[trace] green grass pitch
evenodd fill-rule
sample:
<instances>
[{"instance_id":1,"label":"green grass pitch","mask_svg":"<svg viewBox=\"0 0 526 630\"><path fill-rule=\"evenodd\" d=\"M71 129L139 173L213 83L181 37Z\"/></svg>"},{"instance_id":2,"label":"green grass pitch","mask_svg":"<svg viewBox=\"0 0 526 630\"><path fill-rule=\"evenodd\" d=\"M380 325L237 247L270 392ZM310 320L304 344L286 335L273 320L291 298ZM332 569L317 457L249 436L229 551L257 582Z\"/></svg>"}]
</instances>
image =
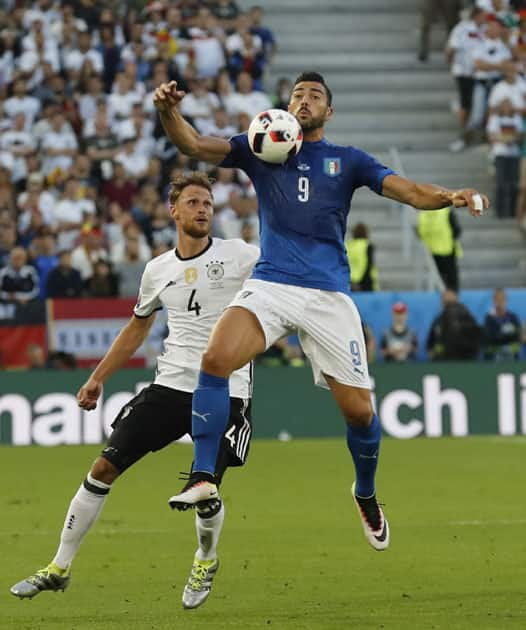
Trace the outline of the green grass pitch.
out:
<instances>
[{"instance_id":1,"label":"green grass pitch","mask_svg":"<svg viewBox=\"0 0 526 630\"><path fill-rule=\"evenodd\" d=\"M9 594L9 587L52 559L68 503L99 449L95 447L0 448L2 479L0 522L1 541L0 624L2 630L81 630L244 629L261 628L313 630L378 628L395 629L526 629L526 439L469 438L383 442L378 483L380 500L385 501L392 532L392 547L380 554L367 546L349 491L353 478L351 461L343 440L254 441L246 469L229 471L222 491L227 513L220 549L221 566L207 604L195 611L183 611L180 600L195 548L194 514L170 512L166 499L181 487L177 472L188 468L192 448L176 444L141 461L114 486L99 522L87 537L74 564L71 586L65 593L42 593L31 601L20 601Z\"/></svg>"}]
</instances>

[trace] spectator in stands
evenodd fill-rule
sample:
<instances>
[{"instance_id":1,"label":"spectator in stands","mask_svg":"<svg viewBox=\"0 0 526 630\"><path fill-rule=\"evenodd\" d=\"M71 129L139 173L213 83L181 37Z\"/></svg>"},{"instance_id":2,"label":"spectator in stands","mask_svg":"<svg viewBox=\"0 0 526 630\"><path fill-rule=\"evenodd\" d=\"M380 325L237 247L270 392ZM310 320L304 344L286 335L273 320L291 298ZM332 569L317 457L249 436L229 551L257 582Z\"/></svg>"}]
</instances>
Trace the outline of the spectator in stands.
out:
<instances>
[{"instance_id":1,"label":"spectator in stands","mask_svg":"<svg viewBox=\"0 0 526 630\"><path fill-rule=\"evenodd\" d=\"M372 291L379 290L378 274L374 259L374 246L369 240L369 232L367 226L362 223L358 223L354 228L352 232L352 238L345 243L346 250L351 272L351 289L354 291Z\"/></svg>"},{"instance_id":2,"label":"spectator in stands","mask_svg":"<svg viewBox=\"0 0 526 630\"><path fill-rule=\"evenodd\" d=\"M418 55L418 59L423 62L427 61L429 55L430 41L430 34L432 25L435 21L438 13L444 19L448 34L457 23L462 5L461 0L422 0L419 50Z\"/></svg>"},{"instance_id":3,"label":"spectator in stands","mask_svg":"<svg viewBox=\"0 0 526 630\"><path fill-rule=\"evenodd\" d=\"M118 278L119 294L122 297L136 297L137 293L137 288L140 284L140 280L146 264L140 257L138 236L131 235L126 237L125 244L124 257L123 261L115 265L114 269Z\"/></svg>"},{"instance_id":4,"label":"spectator in stands","mask_svg":"<svg viewBox=\"0 0 526 630\"><path fill-rule=\"evenodd\" d=\"M118 281L117 277L113 272L109 262L102 260L95 262L93 274L85 283L85 295L88 297L116 297L118 294Z\"/></svg>"},{"instance_id":5,"label":"spectator in stands","mask_svg":"<svg viewBox=\"0 0 526 630\"><path fill-rule=\"evenodd\" d=\"M87 155L92 162L92 174L96 180L110 179L112 177L111 166L111 161L114 159L120 148L117 136L110 127L107 121L107 114L103 111L99 111L95 116L93 134L86 138Z\"/></svg>"},{"instance_id":6,"label":"spectator in stands","mask_svg":"<svg viewBox=\"0 0 526 630\"><path fill-rule=\"evenodd\" d=\"M501 79L505 62L511 60L512 56L510 49L504 42L505 28L499 20L492 18L487 23L486 29L481 40L474 48L472 52L472 57L475 69L475 85L473 95L472 109L469 124L474 129L483 127L486 115L489 94L493 86Z\"/></svg>"},{"instance_id":7,"label":"spectator in stands","mask_svg":"<svg viewBox=\"0 0 526 630\"><path fill-rule=\"evenodd\" d=\"M181 104L180 110L183 115L192 119L195 125L203 119L210 121L212 118L214 110L218 108L220 104L217 95L207 89L207 83L205 79L196 79L198 78L187 81L191 92L186 95Z\"/></svg>"},{"instance_id":8,"label":"spectator in stands","mask_svg":"<svg viewBox=\"0 0 526 630\"><path fill-rule=\"evenodd\" d=\"M237 78L242 71L249 74L253 80L253 84L256 89L262 89L261 80L266 63L265 55L261 38L250 30L251 22L250 17L245 14L240 14L236 21L236 30L226 39L225 46L228 55L227 64L232 82L236 82Z\"/></svg>"},{"instance_id":9,"label":"spectator in stands","mask_svg":"<svg viewBox=\"0 0 526 630\"><path fill-rule=\"evenodd\" d=\"M43 135L41 149L44 157L42 165L42 171L46 175L59 168L62 172L66 173L73 163L73 159L76 155L78 150L78 144L75 136L70 127L66 122L63 112L57 108L53 113L51 119L51 129Z\"/></svg>"},{"instance_id":10,"label":"spectator in stands","mask_svg":"<svg viewBox=\"0 0 526 630\"><path fill-rule=\"evenodd\" d=\"M69 177L64 184L64 190L60 200L54 208L54 222L58 235L58 247L60 250L73 248L83 225L87 220L94 217L96 209L94 202L88 199L80 197L78 180L73 177Z\"/></svg>"},{"instance_id":11,"label":"spectator in stands","mask_svg":"<svg viewBox=\"0 0 526 630\"><path fill-rule=\"evenodd\" d=\"M30 131L35 119L40 112L41 106L39 101L35 98L27 94L27 87L26 83L21 77L14 81L12 90L13 96L7 99L4 104L4 112L12 121L18 113L23 113L25 117L25 130Z\"/></svg>"},{"instance_id":12,"label":"spectator in stands","mask_svg":"<svg viewBox=\"0 0 526 630\"><path fill-rule=\"evenodd\" d=\"M151 251L146 238L136 223L131 222L125 227L124 234L124 239L115 243L110 243L110 258L113 265L124 262L126 258L125 253L126 243L126 239L133 237L138 238L139 257L142 262L148 262L151 258Z\"/></svg>"},{"instance_id":13,"label":"spectator in stands","mask_svg":"<svg viewBox=\"0 0 526 630\"><path fill-rule=\"evenodd\" d=\"M261 5L256 5L251 8L249 13L251 22L250 32L259 37L262 43L263 54L267 63L272 61L273 58L277 49L277 45L275 36L272 30L266 26L263 25L264 11ZM287 103L288 101L288 94L287 96Z\"/></svg>"},{"instance_id":14,"label":"spectator in stands","mask_svg":"<svg viewBox=\"0 0 526 630\"><path fill-rule=\"evenodd\" d=\"M193 52L193 57L191 60L191 64L195 71L197 78L213 78L225 64L225 57L222 42L224 35L221 29L217 29L217 22L207 7L200 7L196 21L196 25L189 29L189 33L192 39L191 43Z\"/></svg>"},{"instance_id":15,"label":"spectator in stands","mask_svg":"<svg viewBox=\"0 0 526 630\"><path fill-rule=\"evenodd\" d=\"M376 358L376 339L372 330L370 326L366 323L362 321L362 330L366 346L367 361L369 365L370 364L374 363Z\"/></svg>"},{"instance_id":16,"label":"spectator in stands","mask_svg":"<svg viewBox=\"0 0 526 630\"><path fill-rule=\"evenodd\" d=\"M15 224L11 221L3 220L0 223L0 268L5 267L9 262L11 250L17 245L17 232Z\"/></svg>"},{"instance_id":17,"label":"spectator in stands","mask_svg":"<svg viewBox=\"0 0 526 630\"><path fill-rule=\"evenodd\" d=\"M39 370L47 368L46 363L45 352L41 345L32 343L27 346L26 353L27 358L28 362L27 369L30 370Z\"/></svg>"},{"instance_id":18,"label":"spectator in stands","mask_svg":"<svg viewBox=\"0 0 526 630\"><path fill-rule=\"evenodd\" d=\"M31 244L30 251L32 262L38 272L40 289L39 298L44 299L47 297L47 279L51 270L57 266L59 260L56 251L56 239L52 230L47 226L42 226L37 231L36 235Z\"/></svg>"},{"instance_id":19,"label":"spectator in stands","mask_svg":"<svg viewBox=\"0 0 526 630\"><path fill-rule=\"evenodd\" d=\"M123 166L127 176L139 180L146 175L148 168L148 158L145 154L140 152L138 145L138 140L137 136L133 135L123 139L123 149L117 153L114 160Z\"/></svg>"},{"instance_id":20,"label":"spectator in stands","mask_svg":"<svg viewBox=\"0 0 526 630\"><path fill-rule=\"evenodd\" d=\"M25 249L21 247L15 247L11 251L8 265L0 270L0 300L9 301L13 301L23 304L39 296L39 280L38 275L34 267L27 264L28 257Z\"/></svg>"},{"instance_id":21,"label":"spectator in stands","mask_svg":"<svg viewBox=\"0 0 526 630\"><path fill-rule=\"evenodd\" d=\"M458 293L459 287L458 259L463 255L460 243L461 228L455 212L451 206L428 213L422 212L418 213L417 233L432 255L439 273L446 287Z\"/></svg>"},{"instance_id":22,"label":"spectator in stands","mask_svg":"<svg viewBox=\"0 0 526 630\"><path fill-rule=\"evenodd\" d=\"M83 285L80 273L71 266L71 252L68 250L63 250L59 252L58 265L49 272L47 282L47 296L50 298L77 298L82 296Z\"/></svg>"},{"instance_id":23,"label":"spectator in stands","mask_svg":"<svg viewBox=\"0 0 526 630\"><path fill-rule=\"evenodd\" d=\"M17 200L17 206L19 211L18 220L18 229L22 242L27 245L35 235L39 228L46 226L52 226L54 222L54 213L53 211L56 201L53 195L47 191L43 191L43 177L39 172L34 172L29 176L27 186L27 191L20 194Z\"/></svg>"},{"instance_id":24,"label":"spectator in stands","mask_svg":"<svg viewBox=\"0 0 526 630\"><path fill-rule=\"evenodd\" d=\"M507 297L505 291L499 288L494 291L493 298L494 307L486 314L484 322L484 358L490 360L498 361L505 360L518 359L520 354L521 334L521 326L520 321L516 314L507 309Z\"/></svg>"},{"instance_id":25,"label":"spectator in stands","mask_svg":"<svg viewBox=\"0 0 526 630\"><path fill-rule=\"evenodd\" d=\"M0 137L0 150L11 153L14 159L11 176L13 183L20 189L21 184L25 181L27 174L26 156L36 151L36 142L31 133L26 130L25 119L25 115L21 110L13 117L11 129L6 130Z\"/></svg>"},{"instance_id":26,"label":"spectator in stands","mask_svg":"<svg viewBox=\"0 0 526 630\"><path fill-rule=\"evenodd\" d=\"M79 272L84 283L93 275L96 263L100 260L108 260L109 256L107 251L102 246L102 234L100 229L87 225L80 231L80 244L74 248L71 254L71 263L73 268Z\"/></svg>"},{"instance_id":27,"label":"spectator in stands","mask_svg":"<svg viewBox=\"0 0 526 630\"><path fill-rule=\"evenodd\" d=\"M249 116L250 120L257 114L273 106L269 97L264 93L253 89L253 81L251 75L244 71L239 74L237 81L237 91L226 97L224 104L230 116L236 116L241 113L245 113Z\"/></svg>"},{"instance_id":28,"label":"spectator in stands","mask_svg":"<svg viewBox=\"0 0 526 630\"><path fill-rule=\"evenodd\" d=\"M290 94L292 89L292 82L287 78L283 77L277 80L275 92L272 98L272 103L275 108L287 110L288 104L290 98Z\"/></svg>"},{"instance_id":29,"label":"spectator in stands","mask_svg":"<svg viewBox=\"0 0 526 630\"><path fill-rule=\"evenodd\" d=\"M519 68L516 61L508 61L503 63L503 78L497 83L493 87L490 92L488 102L490 115L498 112L498 108L504 100L510 100L513 106L514 112L524 116L526 113L526 81L519 73Z\"/></svg>"},{"instance_id":30,"label":"spectator in stands","mask_svg":"<svg viewBox=\"0 0 526 630\"><path fill-rule=\"evenodd\" d=\"M474 68L472 56L473 50L482 37L482 27L485 22L485 12L477 6L470 10L469 18L461 20L453 29L450 34L446 48L446 54L449 66L457 86L459 101L459 107L458 114L461 137L450 145L450 149L455 152L463 150L473 137L468 124L472 107L474 84Z\"/></svg>"},{"instance_id":31,"label":"spectator in stands","mask_svg":"<svg viewBox=\"0 0 526 630\"><path fill-rule=\"evenodd\" d=\"M195 121L195 125L202 135L206 135L229 139L231 136L236 134L236 128L231 123L226 109L221 104L218 107L214 109L212 119L198 119Z\"/></svg>"},{"instance_id":32,"label":"spectator in stands","mask_svg":"<svg viewBox=\"0 0 526 630\"><path fill-rule=\"evenodd\" d=\"M457 294L448 288L442 295L442 302L443 308L441 312L433 321L429 332L426 345L429 358L433 360L473 360L477 358L481 349L482 332L475 319L466 306L459 302Z\"/></svg>"},{"instance_id":33,"label":"spectator in stands","mask_svg":"<svg viewBox=\"0 0 526 630\"><path fill-rule=\"evenodd\" d=\"M526 117L522 117L522 130L521 153L519 167L519 175L517 197L516 216L519 228L522 234L526 236Z\"/></svg>"},{"instance_id":34,"label":"spectator in stands","mask_svg":"<svg viewBox=\"0 0 526 630\"><path fill-rule=\"evenodd\" d=\"M227 33L229 33L233 31L235 27L235 21L239 14L239 8L237 4L234 0L217 0L210 3L212 13L218 20L223 30Z\"/></svg>"},{"instance_id":35,"label":"spectator in stands","mask_svg":"<svg viewBox=\"0 0 526 630\"><path fill-rule=\"evenodd\" d=\"M161 202L156 205L151 221L150 236L150 241L154 247L160 243L163 242L171 247L175 246L175 239L176 235L175 226L167 210L167 208L164 202Z\"/></svg>"},{"instance_id":36,"label":"spectator in stands","mask_svg":"<svg viewBox=\"0 0 526 630\"><path fill-rule=\"evenodd\" d=\"M103 183L101 189L101 195L107 204L118 203L122 209L127 210L131 209L134 197L138 191L138 186L135 178L130 177L122 163L116 160L112 165L112 176Z\"/></svg>"},{"instance_id":37,"label":"spectator in stands","mask_svg":"<svg viewBox=\"0 0 526 630\"><path fill-rule=\"evenodd\" d=\"M515 113L513 104L509 99L505 99L500 104L497 112L489 117L487 128L488 137L491 145L491 153L494 159L496 171L496 215L501 218L515 217L516 210L519 180L519 171L521 156L522 133L523 123L520 114Z\"/></svg>"},{"instance_id":38,"label":"spectator in stands","mask_svg":"<svg viewBox=\"0 0 526 630\"><path fill-rule=\"evenodd\" d=\"M415 359L418 346L418 342L416 332L407 326L408 311L407 306L404 302L398 301L392 307L392 323L390 327L383 332L380 343L380 350L385 361L401 362Z\"/></svg>"}]
</instances>

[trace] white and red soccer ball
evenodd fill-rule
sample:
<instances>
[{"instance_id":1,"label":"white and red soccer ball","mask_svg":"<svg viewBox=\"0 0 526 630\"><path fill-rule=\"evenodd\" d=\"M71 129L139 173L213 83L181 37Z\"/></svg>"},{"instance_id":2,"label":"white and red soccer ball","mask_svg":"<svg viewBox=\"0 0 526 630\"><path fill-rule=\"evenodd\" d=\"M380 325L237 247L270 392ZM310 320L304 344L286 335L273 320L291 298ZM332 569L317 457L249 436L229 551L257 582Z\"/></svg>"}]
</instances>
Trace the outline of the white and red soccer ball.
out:
<instances>
[{"instance_id":1,"label":"white and red soccer ball","mask_svg":"<svg viewBox=\"0 0 526 630\"><path fill-rule=\"evenodd\" d=\"M249 126L248 133L249 147L256 157L266 162L277 164L282 164L290 157L296 155L301 149L303 138L302 130L296 118L288 112L280 109L270 109L256 115Z\"/></svg>"}]
</instances>

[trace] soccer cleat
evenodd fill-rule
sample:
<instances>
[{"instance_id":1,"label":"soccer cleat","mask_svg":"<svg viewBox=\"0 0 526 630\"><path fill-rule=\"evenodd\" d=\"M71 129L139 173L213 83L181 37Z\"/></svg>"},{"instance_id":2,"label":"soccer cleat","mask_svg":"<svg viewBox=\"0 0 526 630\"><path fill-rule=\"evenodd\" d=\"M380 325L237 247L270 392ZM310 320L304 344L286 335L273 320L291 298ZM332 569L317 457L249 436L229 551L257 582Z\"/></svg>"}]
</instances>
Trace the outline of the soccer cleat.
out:
<instances>
[{"instance_id":1,"label":"soccer cleat","mask_svg":"<svg viewBox=\"0 0 526 630\"><path fill-rule=\"evenodd\" d=\"M388 522L385 518L382 510L378 504L375 495L368 498L357 497L355 493L356 483L353 483L351 491L361 519L366 538L372 547L378 551L383 551L389 546L390 538L390 534Z\"/></svg>"},{"instance_id":2,"label":"soccer cleat","mask_svg":"<svg viewBox=\"0 0 526 630\"><path fill-rule=\"evenodd\" d=\"M10 592L15 596L22 598L31 598L41 592L46 590L55 591L64 590L68 587L70 580L70 574L69 570L62 570L53 563L51 563L45 568L38 571L34 574L12 586Z\"/></svg>"},{"instance_id":3,"label":"soccer cleat","mask_svg":"<svg viewBox=\"0 0 526 630\"><path fill-rule=\"evenodd\" d=\"M219 497L218 489L216 484L214 475L204 472L193 472L183 489L180 493L171 497L168 502L172 509L177 509L181 511L196 507L199 503L206 503L212 500L217 500Z\"/></svg>"},{"instance_id":4,"label":"soccer cleat","mask_svg":"<svg viewBox=\"0 0 526 630\"><path fill-rule=\"evenodd\" d=\"M197 608L205 602L210 592L213 579L218 569L219 563L218 559L207 561L200 560L195 556L189 579L184 589L182 598L183 608L189 609Z\"/></svg>"}]
</instances>

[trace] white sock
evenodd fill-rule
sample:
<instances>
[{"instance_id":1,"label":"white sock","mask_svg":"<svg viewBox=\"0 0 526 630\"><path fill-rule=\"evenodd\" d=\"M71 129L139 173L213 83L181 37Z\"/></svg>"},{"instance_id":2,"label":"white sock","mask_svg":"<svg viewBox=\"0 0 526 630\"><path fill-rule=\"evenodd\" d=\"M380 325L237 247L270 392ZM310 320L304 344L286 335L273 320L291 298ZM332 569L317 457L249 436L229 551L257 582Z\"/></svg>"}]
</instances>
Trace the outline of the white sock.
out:
<instances>
[{"instance_id":1,"label":"white sock","mask_svg":"<svg viewBox=\"0 0 526 630\"><path fill-rule=\"evenodd\" d=\"M218 542L222 528L225 514L224 504L222 504L219 512L210 518L202 518L196 511L196 517L195 521L198 543L198 548L196 555L199 560L207 561L215 559L217 554L216 552Z\"/></svg>"},{"instance_id":2,"label":"white sock","mask_svg":"<svg viewBox=\"0 0 526 630\"><path fill-rule=\"evenodd\" d=\"M53 560L54 564L63 569L69 568L85 536L98 517L104 504L111 486L95 479L88 473L86 480L82 483L76 494L71 501L65 520L61 536L60 544Z\"/></svg>"}]
</instances>

